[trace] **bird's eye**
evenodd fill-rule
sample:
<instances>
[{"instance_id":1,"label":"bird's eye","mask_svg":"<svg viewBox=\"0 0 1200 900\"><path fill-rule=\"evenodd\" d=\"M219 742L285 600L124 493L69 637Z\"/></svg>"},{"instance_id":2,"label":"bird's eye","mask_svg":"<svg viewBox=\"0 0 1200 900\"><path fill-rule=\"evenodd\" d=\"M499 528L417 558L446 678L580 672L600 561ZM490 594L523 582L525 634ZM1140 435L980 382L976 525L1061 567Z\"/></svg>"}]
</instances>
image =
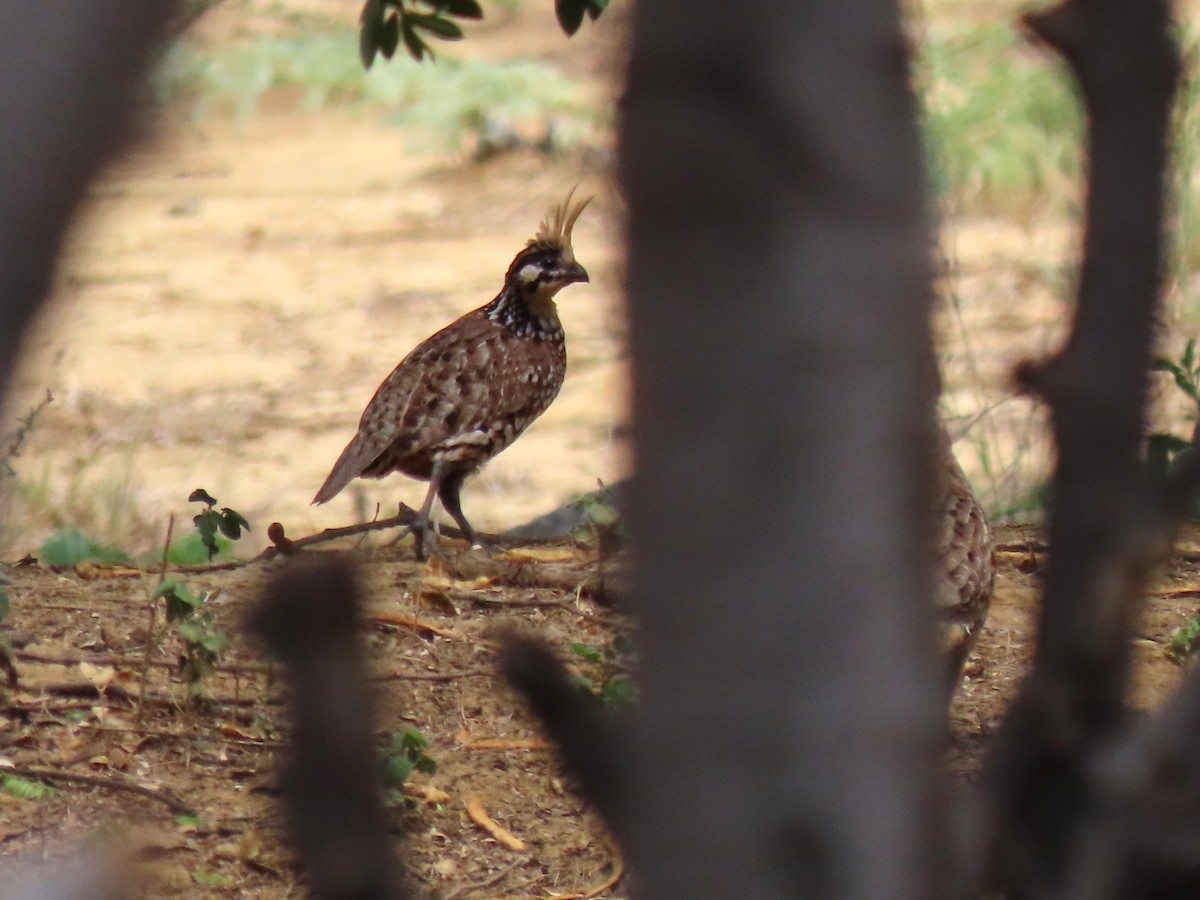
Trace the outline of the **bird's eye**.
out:
<instances>
[{"instance_id":1,"label":"bird's eye","mask_svg":"<svg viewBox=\"0 0 1200 900\"><path fill-rule=\"evenodd\" d=\"M518 276L524 282L528 283L535 282L540 276L542 271L540 266L530 263L520 269Z\"/></svg>"}]
</instances>

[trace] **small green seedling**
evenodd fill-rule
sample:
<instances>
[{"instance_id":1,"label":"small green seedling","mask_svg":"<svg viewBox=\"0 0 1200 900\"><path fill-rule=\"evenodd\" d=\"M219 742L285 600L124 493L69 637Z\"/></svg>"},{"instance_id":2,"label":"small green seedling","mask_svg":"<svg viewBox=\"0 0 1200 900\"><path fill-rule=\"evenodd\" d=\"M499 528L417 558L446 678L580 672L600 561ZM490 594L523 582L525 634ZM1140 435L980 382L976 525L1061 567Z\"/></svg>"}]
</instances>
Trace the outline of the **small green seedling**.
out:
<instances>
[{"instance_id":1,"label":"small green seedling","mask_svg":"<svg viewBox=\"0 0 1200 900\"><path fill-rule=\"evenodd\" d=\"M210 561L216 556L220 549L217 538L218 533L233 541L239 540L243 530L251 531L249 523L240 513L228 507L216 508L217 500L209 495L203 488L197 488L188 497L189 502L199 502L205 505L204 511L195 516L193 520L206 550Z\"/></svg>"},{"instance_id":2,"label":"small green seedling","mask_svg":"<svg viewBox=\"0 0 1200 900\"><path fill-rule=\"evenodd\" d=\"M1200 412L1200 363L1197 359L1196 348L1197 340L1193 337L1187 343L1178 360L1172 360L1166 357L1157 357L1152 364L1152 371L1167 372L1171 374L1176 385L1193 403Z\"/></svg>"},{"instance_id":3,"label":"small green seedling","mask_svg":"<svg viewBox=\"0 0 1200 900\"><path fill-rule=\"evenodd\" d=\"M1173 662L1181 667L1185 665L1200 643L1200 611L1190 617L1184 624L1173 631L1168 639L1165 649L1166 656Z\"/></svg>"},{"instance_id":4,"label":"small green seedling","mask_svg":"<svg viewBox=\"0 0 1200 900\"><path fill-rule=\"evenodd\" d=\"M1185 464L1190 464L1200 449L1200 361L1197 357L1196 346L1197 342L1195 338L1189 340L1179 358L1173 360L1166 357L1158 357L1153 362L1152 371L1169 373L1178 389L1188 398L1193 408L1190 417L1197 422L1190 441L1170 432L1159 432L1148 435L1146 442L1145 459L1147 470L1155 477L1165 479L1180 471ZM1193 495L1185 507L1186 515L1193 519L1200 519L1200 497Z\"/></svg>"},{"instance_id":5,"label":"small green seedling","mask_svg":"<svg viewBox=\"0 0 1200 900\"><path fill-rule=\"evenodd\" d=\"M570 648L582 660L599 667L599 677L595 679L582 674L573 675L571 681L586 695L596 700L601 708L610 709L628 705L636 701L636 688L633 680L626 670L627 662L632 650L628 640L618 635L608 646L603 648L581 643L573 643Z\"/></svg>"},{"instance_id":6,"label":"small green seedling","mask_svg":"<svg viewBox=\"0 0 1200 900\"><path fill-rule=\"evenodd\" d=\"M229 643L227 636L216 628L210 611L206 605L208 594L198 596L192 593L180 582L169 578L159 585L154 596L164 600L168 625L172 625L184 645L184 651L179 668L189 687L189 695L196 699L202 695L204 680L210 676Z\"/></svg>"},{"instance_id":7,"label":"small green seedling","mask_svg":"<svg viewBox=\"0 0 1200 900\"><path fill-rule=\"evenodd\" d=\"M406 727L403 731L391 733L389 743L382 757L381 774L388 801L392 805L402 802L406 799L402 793L403 788L414 771L432 775L437 769L437 762L426 753L430 746L428 741L418 730Z\"/></svg>"}]
</instances>

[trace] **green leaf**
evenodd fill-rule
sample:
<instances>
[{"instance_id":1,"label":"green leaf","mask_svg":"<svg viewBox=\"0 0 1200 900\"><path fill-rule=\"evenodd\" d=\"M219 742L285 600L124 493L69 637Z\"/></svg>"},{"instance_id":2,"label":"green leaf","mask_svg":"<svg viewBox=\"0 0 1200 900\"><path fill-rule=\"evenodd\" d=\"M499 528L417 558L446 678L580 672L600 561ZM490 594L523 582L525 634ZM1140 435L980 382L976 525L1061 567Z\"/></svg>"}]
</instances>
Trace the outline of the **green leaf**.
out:
<instances>
[{"instance_id":1,"label":"green leaf","mask_svg":"<svg viewBox=\"0 0 1200 900\"><path fill-rule=\"evenodd\" d=\"M463 32L458 25L450 20L431 14L409 14L404 18L414 26L424 29L445 40L460 40L463 36Z\"/></svg>"},{"instance_id":2,"label":"green leaf","mask_svg":"<svg viewBox=\"0 0 1200 900\"><path fill-rule=\"evenodd\" d=\"M211 497L203 488L198 488L189 493L188 502L201 502L210 507L214 506L217 502L215 498Z\"/></svg>"},{"instance_id":3,"label":"green leaf","mask_svg":"<svg viewBox=\"0 0 1200 900\"><path fill-rule=\"evenodd\" d=\"M196 869L191 872L191 878L197 885L224 888L232 885L231 879L227 876L218 873L205 870Z\"/></svg>"},{"instance_id":4,"label":"green leaf","mask_svg":"<svg viewBox=\"0 0 1200 900\"><path fill-rule=\"evenodd\" d=\"M614 658L627 658L633 655L636 646L629 636L622 634L618 634L612 639L611 646L612 654Z\"/></svg>"},{"instance_id":5,"label":"green leaf","mask_svg":"<svg viewBox=\"0 0 1200 900\"><path fill-rule=\"evenodd\" d=\"M50 797L55 793L53 788L40 782L31 780L16 776L0 774L0 789L20 799L40 801Z\"/></svg>"},{"instance_id":6,"label":"green leaf","mask_svg":"<svg viewBox=\"0 0 1200 900\"><path fill-rule=\"evenodd\" d=\"M395 753L384 756L382 770L382 778L386 787L399 788L405 784L415 767L414 762L402 754Z\"/></svg>"},{"instance_id":7,"label":"green leaf","mask_svg":"<svg viewBox=\"0 0 1200 900\"><path fill-rule=\"evenodd\" d=\"M439 0L437 6L440 11L460 18L483 19L483 11L477 0Z\"/></svg>"},{"instance_id":8,"label":"green leaf","mask_svg":"<svg viewBox=\"0 0 1200 900\"><path fill-rule=\"evenodd\" d=\"M210 561L217 553L219 549L216 538L218 528L222 527L223 520L221 514L210 508L194 517L193 521L200 535L202 543L206 550Z\"/></svg>"},{"instance_id":9,"label":"green leaf","mask_svg":"<svg viewBox=\"0 0 1200 900\"><path fill-rule=\"evenodd\" d=\"M633 681L628 675L618 675L611 678L605 683L601 692L601 699L605 705L611 707L628 705L634 701L636 693Z\"/></svg>"},{"instance_id":10,"label":"green leaf","mask_svg":"<svg viewBox=\"0 0 1200 900\"><path fill-rule=\"evenodd\" d=\"M360 18L359 50L361 59L364 69L370 69L381 44L381 34L383 27L383 0L366 0Z\"/></svg>"},{"instance_id":11,"label":"green leaf","mask_svg":"<svg viewBox=\"0 0 1200 900\"><path fill-rule=\"evenodd\" d=\"M0 591L0 623L9 615L11 607L10 599L7 593L8 592Z\"/></svg>"},{"instance_id":12,"label":"green leaf","mask_svg":"<svg viewBox=\"0 0 1200 900\"><path fill-rule=\"evenodd\" d=\"M228 646L228 638L222 633L213 629L211 623L192 620L180 623L177 629L179 635L190 647L204 650L213 659L219 658Z\"/></svg>"},{"instance_id":13,"label":"green leaf","mask_svg":"<svg viewBox=\"0 0 1200 900\"><path fill-rule=\"evenodd\" d=\"M401 732L391 734L388 751L384 755L383 766L383 774L385 785L396 787L402 786L414 769L427 774L432 774L437 771L437 762L424 752L430 745L428 741L420 732L413 728L406 728ZM403 764L395 762L396 758L404 760Z\"/></svg>"},{"instance_id":14,"label":"green leaf","mask_svg":"<svg viewBox=\"0 0 1200 900\"><path fill-rule=\"evenodd\" d=\"M1162 434L1154 434L1147 437L1146 445L1146 465L1151 475L1157 478L1165 479L1169 473L1171 456L1166 439L1172 435Z\"/></svg>"},{"instance_id":15,"label":"green leaf","mask_svg":"<svg viewBox=\"0 0 1200 900\"><path fill-rule=\"evenodd\" d=\"M173 566L199 565L208 562L211 558L203 540L203 536L198 530L187 535L172 544L167 554L168 563ZM218 550L218 555L226 552L232 547L231 542L226 538L221 536L213 538ZM144 561L149 565L159 562L162 557L155 553L147 556Z\"/></svg>"},{"instance_id":16,"label":"green leaf","mask_svg":"<svg viewBox=\"0 0 1200 900\"><path fill-rule=\"evenodd\" d=\"M407 50L412 58L420 63L427 54L432 60L433 53L425 42L416 34L409 17L405 16L401 22L401 36Z\"/></svg>"},{"instance_id":17,"label":"green leaf","mask_svg":"<svg viewBox=\"0 0 1200 900\"><path fill-rule=\"evenodd\" d=\"M1150 436L1148 440L1159 442L1171 455L1175 455L1188 449L1192 446L1191 442L1174 434L1164 433L1158 433Z\"/></svg>"},{"instance_id":18,"label":"green leaf","mask_svg":"<svg viewBox=\"0 0 1200 900\"><path fill-rule=\"evenodd\" d=\"M587 7L587 13L590 19L595 22L608 6L609 0L588 0Z\"/></svg>"},{"instance_id":19,"label":"green leaf","mask_svg":"<svg viewBox=\"0 0 1200 900\"><path fill-rule=\"evenodd\" d=\"M168 622L177 622L185 620L195 613L203 604L203 598L195 596L182 584L173 580L166 580L156 589L155 598L162 597L166 604L166 617Z\"/></svg>"},{"instance_id":20,"label":"green leaf","mask_svg":"<svg viewBox=\"0 0 1200 900\"><path fill-rule=\"evenodd\" d=\"M414 751L421 751L429 748L429 741L418 731L408 727L399 737L399 745L402 750L410 755Z\"/></svg>"},{"instance_id":21,"label":"green leaf","mask_svg":"<svg viewBox=\"0 0 1200 900\"><path fill-rule=\"evenodd\" d=\"M219 631L214 630L203 634L198 642L215 659L219 659L228 647L229 641L226 635Z\"/></svg>"},{"instance_id":22,"label":"green leaf","mask_svg":"<svg viewBox=\"0 0 1200 900\"><path fill-rule=\"evenodd\" d=\"M228 507L224 507L219 515L217 523L221 533L232 540L240 539L242 529L250 531L250 526L246 519L238 513Z\"/></svg>"},{"instance_id":23,"label":"green leaf","mask_svg":"<svg viewBox=\"0 0 1200 900\"><path fill-rule=\"evenodd\" d=\"M1186 623L1173 631L1169 638L1165 651L1169 658L1178 665L1182 665L1194 650L1197 640L1200 636L1200 614L1191 616Z\"/></svg>"},{"instance_id":24,"label":"green leaf","mask_svg":"<svg viewBox=\"0 0 1200 900\"><path fill-rule=\"evenodd\" d=\"M1196 338L1191 338L1187 343L1181 361L1183 368L1189 371L1193 371L1195 360L1195 356Z\"/></svg>"},{"instance_id":25,"label":"green leaf","mask_svg":"<svg viewBox=\"0 0 1200 900\"><path fill-rule=\"evenodd\" d=\"M400 37L400 25L398 16L393 13L387 17L381 28L379 38L379 48L385 59L391 60L398 46Z\"/></svg>"},{"instance_id":26,"label":"green leaf","mask_svg":"<svg viewBox=\"0 0 1200 900\"><path fill-rule=\"evenodd\" d=\"M572 687L578 690L594 696L597 692L596 686L592 680L582 674L572 673L567 675L567 683Z\"/></svg>"},{"instance_id":27,"label":"green leaf","mask_svg":"<svg viewBox=\"0 0 1200 900\"><path fill-rule=\"evenodd\" d=\"M581 658L590 662L601 662L604 657L601 650L593 646L581 643L573 643L570 645L573 652Z\"/></svg>"},{"instance_id":28,"label":"green leaf","mask_svg":"<svg viewBox=\"0 0 1200 900\"><path fill-rule=\"evenodd\" d=\"M86 561L109 565L128 562L128 556L115 547L100 544L91 540L75 529L61 529L44 541L39 554L42 562L47 565L54 566L72 567Z\"/></svg>"},{"instance_id":29,"label":"green leaf","mask_svg":"<svg viewBox=\"0 0 1200 900\"><path fill-rule=\"evenodd\" d=\"M1151 371L1165 371L1177 374L1182 370L1171 360L1165 357L1156 357L1152 363L1151 367Z\"/></svg>"},{"instance_id":30,"label":"green leaf","mask_svg":"<svg viewBox=\"0 0 1200 900\"><path fill-rule=\"evenodd\" d=\"M1173 373L1175 382L1182 392L1194 400L1200 403L1200 398L1197 397L1197 388L1192 382L1190 376L1182 371L1177 370Z\"/></svg>"},{"instance_id":31,"label":"green leaf","mask_svg":"<svg viewBox=\"0 0 1200 900\"><path fill-rule=\"evenodd\" d=\"M568 36L574 35L582 24L583 19L588 7L588 0L556 0L555 5L556 13L560 26Z\"/></svg>"}]
</instances>

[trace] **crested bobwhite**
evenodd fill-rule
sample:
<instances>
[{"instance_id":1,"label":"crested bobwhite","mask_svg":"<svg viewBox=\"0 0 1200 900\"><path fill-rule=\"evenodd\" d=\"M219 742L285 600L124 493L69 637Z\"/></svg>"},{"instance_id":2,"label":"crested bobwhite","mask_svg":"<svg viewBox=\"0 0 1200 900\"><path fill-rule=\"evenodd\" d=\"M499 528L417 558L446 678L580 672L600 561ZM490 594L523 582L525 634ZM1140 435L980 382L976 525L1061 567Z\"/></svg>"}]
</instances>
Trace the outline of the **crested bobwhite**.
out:
<instances>
[{"instance_id":1,"label":"crested bobwhite","mask_svg":"<svg viewBox=\"0 0 1200 900\"><path fill-rule=\"evenodd\" d=\"M935 605L942 634L942 648L948 686L952 693L960 678L966 659L987 616L994 585L995 570L992 541L986 516L952 451L951 442L944 428L938 427L936 468L935 499L938 505L934 527L935 575Z\"/></svg>"},{"instance_id":2,"label":"crested bobwhite","mask_svg":"<svg viewBox=\"0 0 1200 900\"><path fill-rule=\"evenodd\" d=\"M418 518L412 527L418 557L423 558L433 499L435 494L473 545L481 542L461 509L460 492L465 479L508 446L550 405L562 386L566 367L565 340L553 297L565 286L590 279L575 258L571 241L574 223L591 198L572 204L570 193L511 262L499 294L489 303L465 315L421 343L407 355L378 388L361 417L357 433L344 450L312 502L325 504L356 477L381 478L395 471L430 483Z\"/></svg>"}]
</instances>

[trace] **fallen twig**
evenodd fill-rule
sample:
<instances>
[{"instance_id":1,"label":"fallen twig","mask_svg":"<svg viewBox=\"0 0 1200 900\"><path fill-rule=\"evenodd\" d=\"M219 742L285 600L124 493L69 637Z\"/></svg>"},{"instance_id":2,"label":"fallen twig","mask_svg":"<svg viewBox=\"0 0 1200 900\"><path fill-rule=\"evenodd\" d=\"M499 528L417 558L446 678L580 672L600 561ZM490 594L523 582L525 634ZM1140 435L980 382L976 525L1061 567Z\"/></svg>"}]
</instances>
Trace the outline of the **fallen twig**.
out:
<instances>
[{"instance_id":1,"label":"fallen twig","mask_svg":"<svg viewBox=\"0 0 1200 900\"><path fill-rule=\"evenodd\" d=\"M182 732L133 727L95 726L97 725L80 724L73 727L95 733L130 734L150 738L194 742L198 740L206 739L232 745L269 750L282 749L287 746L286 742L261 739L235 738L225 734L199 735L193 730Z\"/></svg>"},{"instance_id":2,"label":"fallen twig","mask_svg":"<svg viewBox=\"0 0 1200 900\"><path fill-rule=\"evenodd\" d=\"M499 599L486 594L467 591L449 591L446 596L453 601L468 602L482 606L505 608L521 608L525 607L534 608L547 607L558 608L577 613L581 613L580 608L571 601L562 599L543 599L532 597L526 600L511 601Z\"/></svg>"},{"instance_id":3,"label":"fallen twig","mask_svg":"<svg viewBox=\"0 0 1200 900\"><path fill-rule=\"evenodd\" d=\"M120 778L64 772L50 769L0 766L0 774L33 780L52 781L77 784L135 794L158 802L166 806L176 815L194 816L195 812L192 808L167 791L154 789Z\"/></svg>"},{"instance_id":4,"label":"fallen twig","mask_svg":"<svg viewBox=\"0 0 1200 900\"><path fill-rule=\"evenodd\" d=\"M391 681L448 681L466 678L484 676L492 676L496 674L493 669L477 668L460 671L443 673L433 672L393 672L368 677L368 681L372 683L379 683Z\"/></svg>"},{"instance_id":5,"label":"fallen twig","mask_svg":"<svg viewBox=\"0 0 1200 900\"><path fill-rule=\"evenodd\" d=\"M1149 591L1149 596L1165 599L1183 599L1200 597L1200 587L1187 587L1183 588L1173 588Z\"/></svg>"},{"instance_id":6,"label":"fallen twig","mask_svg":"<svg viewBox=\"0 0 1200 900\"><path fill-rule=\"evenodd\" d=\"M17 650L13 655L21 661L73 667L85 662L95 665L108 665L116 667L135 668L141 665L141 660L130 657L114 655L63 657ZM228 674L268 674L276 668L271 663L248 663L227 663L214 666L214 672ZM163 660L151 660L148 664L153 668L178 669L178 661Z\"/></svg>"},{"instance_id":7,"label":"fallen twig","mask_svg":"<svg viewBox=\"0 0 1200 900\"><path fill-rule=\"evenodd\" d=\"M613 871L611 875L598 885L581 893L567 894L559 894L555 893L550 895L550 900L590 900L608 891L620 881L624 874L624 863L620 854L615 854L613 861Z\"/></svg>"},{"instance_id":8,"label":"fallen twig","mask_svg":"<svg viewBox=\"0 0 1200 900\"><path fill-rule=\"evenodd\" d=\"M498 843L507 848L519 852L523 852L527 850L525 842L494 821L490 816L478 798L472 797L466 801L466 811L472 822L492 836Z\"/></svg>"},{"instance_id":9,"label":"fallen twig","mask_svg":"<svg viewBox=\"0 0 1200 900\"><path fill-rule=\"evenodd\" d=\"M452 900L472 891L483 890L494 886L500 882L515 869L528 861L527 857L512 861L509 865L503 867L491 876L482 881L457 887L442 896L442 900Z\"/></svg>"},{"instance_id":10,"label":"fallen twig","mask_svg":"<svg viewBox=\"0 0 1200 900\"><path fill-rule=\"evenodd\" d=\"M558 563L517 561L482 557L477 554L464 554L445 564L455 577L465 579L487 576L494 583L517 588L541 588L600 599L608 597L613 591L612 579L599 577L592 570L592 562L583 560L577 565Z\"/></svg>"},{"instance_id":11,"label":"fallen twig","mask_svg":"<svg viewBox=\"0 0 1200 900\"><path fill-rule=\"evenodd\" d=\"M138 702L138 697L132 692L117 684L109 683L102 688L88 681L41 684L36 686L36 693L76 697L97 697L102 700L120 699L132 706ZM225 695L203 697L203 701L217 706L240 707L262 704L281 704L283 700L270 697L238 697ZM174 709L181 708L186 705L186 701L155 695L145 695L144 704L161 708Z\"/></svg>"},{"instance_id":12,"label":"fallen twig","mask_svg":"<svg viewBox=\"0 0 1200 900\"><path fill-rule=\"evenodd\" d=\"M449 639L463 641L469 641L471 638L450 629L444 628L427 621L400 614L381 612L368 612L365 619L372 624L394 625L420 632L425 632Z\"/></svg>"},{"instance_id":13,"label":"fallen twig","mask_svg":"<svg viewBox=\"0 0 1200 900\"><path fill-rule=\"evenodd\" d=\"M473 740L461 745L461 749L468 750L548 750L553 748L552 744L547 741L539 739L483 739L479 740Z\"/></svg>"}]
</instances>

